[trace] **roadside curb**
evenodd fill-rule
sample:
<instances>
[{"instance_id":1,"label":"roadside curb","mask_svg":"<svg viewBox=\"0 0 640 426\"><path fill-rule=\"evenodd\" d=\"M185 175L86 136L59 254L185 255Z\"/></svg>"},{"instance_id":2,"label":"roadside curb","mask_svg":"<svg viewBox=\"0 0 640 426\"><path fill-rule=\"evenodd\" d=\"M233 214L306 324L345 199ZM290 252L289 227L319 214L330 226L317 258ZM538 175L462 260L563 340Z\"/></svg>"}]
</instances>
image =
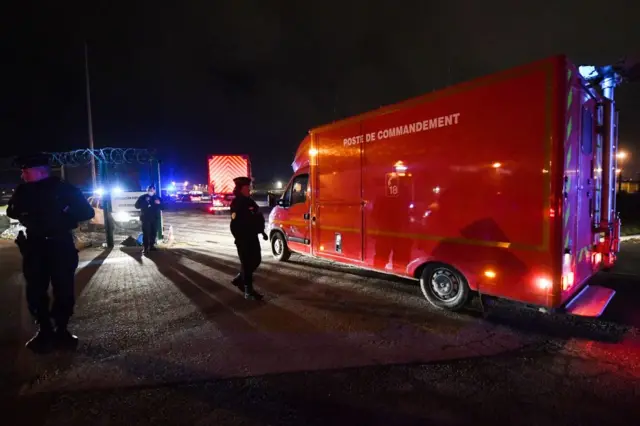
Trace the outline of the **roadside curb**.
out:
<instances>
[{"instance_id":1,"label":"roadside curb","mask_svg":"<svg viewBox=\"0 0 640 426\"><path fill-rule=\"evenodd\" d=\"M634 235L622 236L620 237L620 241L624 242L625 241L640 239L640 234L636 234Z\"/></svg>"}]
</instances>

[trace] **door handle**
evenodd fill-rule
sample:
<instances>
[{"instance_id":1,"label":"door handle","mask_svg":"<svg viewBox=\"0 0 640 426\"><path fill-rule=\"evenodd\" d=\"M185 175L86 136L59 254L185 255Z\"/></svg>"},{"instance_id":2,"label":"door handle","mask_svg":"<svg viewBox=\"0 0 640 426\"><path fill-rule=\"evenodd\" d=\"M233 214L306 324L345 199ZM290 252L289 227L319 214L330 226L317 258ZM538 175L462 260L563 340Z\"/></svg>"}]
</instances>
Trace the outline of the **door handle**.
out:
<instances>
[{"instance_id":1,"label":"door handle","mask_svg":"<svg viewBox=\"0 0 640 426\"><path fill-rule=\"evenodd\" d=\"M311 222L315 222L316 221L316 217L314 215L311 220L313 221Z\"/></svg>"},{"instance_id":2,"label":"door handle","mask_svg":"<svg viewBox=\"0 0 640 426\"><path fill-rule=\"evenodd\" d=\"M307 220L310 218L310 214L308 213L304 213L303 217L306 221Z\"/></svg>"}]
</instances>

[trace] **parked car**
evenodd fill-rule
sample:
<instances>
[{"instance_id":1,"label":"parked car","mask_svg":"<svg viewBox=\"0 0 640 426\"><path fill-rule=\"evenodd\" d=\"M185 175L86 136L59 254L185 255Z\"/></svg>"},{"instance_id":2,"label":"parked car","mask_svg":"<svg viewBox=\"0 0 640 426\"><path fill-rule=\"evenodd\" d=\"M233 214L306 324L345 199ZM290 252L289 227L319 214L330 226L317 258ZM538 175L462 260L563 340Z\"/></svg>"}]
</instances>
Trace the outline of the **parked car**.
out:
<instances>
[{"instance_id":1,"label":"parked car","mask_svg":"<svg viewBox=\"0 0 640 426\"><path fill-rule=\"evenodd\" d=\"M209 208L209 212L212 214L216 214L216 213L229 210L232 200L236 197L232 194L215 194L212 198L212 204Z\"/></svg>"},{"instance_id":2,"label":"parked car","mask_svg":"<svg viewBox=\"0 0 640 426\"><path fill-rule=\"evenodd\" d=\"M135 228L140 226L140 219L139 212L130 208L123 209L119 208L119 204L111 202L114 209L112 213L112 217L116 225L126 228ZM100 228L105 226L105 220L104 211L102 205L102 200L100 196L95 195L88 198L89 203L93 207L95 214L94 218L89 221L89 228ZM136 192L131 196L137 198L141 193Z\"/></svg>"}]
</instances>

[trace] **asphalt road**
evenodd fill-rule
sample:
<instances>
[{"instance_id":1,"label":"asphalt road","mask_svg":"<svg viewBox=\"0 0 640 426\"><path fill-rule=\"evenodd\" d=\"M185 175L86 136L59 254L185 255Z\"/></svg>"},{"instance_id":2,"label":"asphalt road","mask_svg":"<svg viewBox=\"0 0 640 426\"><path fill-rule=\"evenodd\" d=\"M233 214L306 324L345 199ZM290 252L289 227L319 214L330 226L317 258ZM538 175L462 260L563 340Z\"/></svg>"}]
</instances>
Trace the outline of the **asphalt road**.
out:
<instances>
[{"instance_id":1,"label":"asphalt road","mask_svg":"<svg viewBox=\"0 0 640 426\"><path fill-rule=\"evenodd\" d=\"M266 295L265 303L245 302L229 281L237 269L233 244L228 234L228 218L192 211L166 213L166 222L172 225L178 245L145 259L136 249L84 250L77 278L78 303L72 329L83 339L77 352L35 356L21 346L33 331L23 301L23 286L18 253L10 243L0 244L0 356L5 424L85 425L89 424L260 425L473 425L488 424L523 425L634 425L640 420L640 244L625 243L616 271L595 278L600 283L613 287L619 292L601 320L542 314L499 302L483 314L476 303L461 314L436 312L426 304L414 282L294 256L287 265L270 260L266 242L263 246L264 261L256 279L258 289Z\"/></svg>"}]
</instances>

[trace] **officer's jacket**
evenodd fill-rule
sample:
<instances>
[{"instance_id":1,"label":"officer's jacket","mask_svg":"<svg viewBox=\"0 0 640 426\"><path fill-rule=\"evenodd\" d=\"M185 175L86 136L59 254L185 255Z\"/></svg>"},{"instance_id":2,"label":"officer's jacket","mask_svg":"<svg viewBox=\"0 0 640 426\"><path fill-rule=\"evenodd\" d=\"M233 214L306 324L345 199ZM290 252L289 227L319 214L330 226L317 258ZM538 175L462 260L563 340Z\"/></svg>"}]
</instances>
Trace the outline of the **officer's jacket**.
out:
<instances>
[{"instance_id":1,"label":"officer's jacket","mask_svg":"<svg viewBox=\"0 0 640 426\"><path fill-rule=\"evenodd\" d=\"M90 220L95 216L95 212L80 190L57 177L53 176L39 181L20 184L16 189L8 204L7 211L7 216L17 220L27 228L27 234L34 236L56 236L76 228L80 222Z\"/></svg>"},{"instance_id":2,"label":"officer's jacket","mask_svg":"<svg viewBox=\"0 0 640 426\"><path fill-rule=\"evenodd\" d=\"M142 194L137 200L135 204L135 208L141 210L141 217L140 215L142 221L152 221L157 219L160 211L164 209L164 205L161 200L157 194L152 196L146 194ZM154 200L159 200L161 204L156 204Z\"/></svg>"},{"instance_id":3,"label":"officer's jacket","mask_svg":"<svg viewBox=\"0 0 640 426\"><path fill-rule=\"evenodd\" d=\"M231 221L230 228L232 234L236 240L239 240L255 238L265 230L265 222L263 214L260 212L259 207L253 199L238 194L233 200L230 205Z\"/></svg>"}]
</instances>

